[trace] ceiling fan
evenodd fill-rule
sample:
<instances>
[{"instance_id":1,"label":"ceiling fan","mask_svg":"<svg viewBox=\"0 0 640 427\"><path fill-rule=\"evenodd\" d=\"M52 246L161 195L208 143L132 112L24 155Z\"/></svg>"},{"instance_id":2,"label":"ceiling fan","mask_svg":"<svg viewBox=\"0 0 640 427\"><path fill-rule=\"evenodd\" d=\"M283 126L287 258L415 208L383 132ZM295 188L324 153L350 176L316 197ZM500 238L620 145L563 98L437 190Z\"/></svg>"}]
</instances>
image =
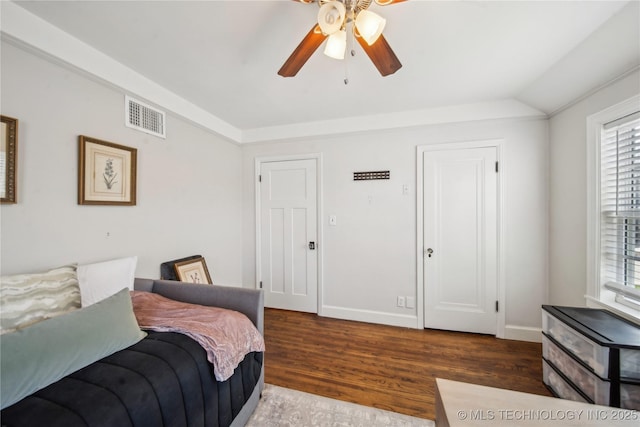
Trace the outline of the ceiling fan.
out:
<instances>
[{"instance_id":1,"label":"ceiling fan","mask_svg":"<svg viewBox=\"0 0 640 427\"><path fill-rule=\"evenodd\" d=\"M293 52L278 72L281 77L294 77L311 56L324 41L328 38L324 53L332 58L343 59L346 49L347 26L353 23L353 33L354 37L362 47L382 76L386 76L395 73L402 65L382 34L386 20L368 9L374 0L318 0L319 9L317 22ZM387 5L401 2L406 0L375 0L378 5ZM316 0L293 0L302 3L312 3Z\"/></svg>"}]
</instances>

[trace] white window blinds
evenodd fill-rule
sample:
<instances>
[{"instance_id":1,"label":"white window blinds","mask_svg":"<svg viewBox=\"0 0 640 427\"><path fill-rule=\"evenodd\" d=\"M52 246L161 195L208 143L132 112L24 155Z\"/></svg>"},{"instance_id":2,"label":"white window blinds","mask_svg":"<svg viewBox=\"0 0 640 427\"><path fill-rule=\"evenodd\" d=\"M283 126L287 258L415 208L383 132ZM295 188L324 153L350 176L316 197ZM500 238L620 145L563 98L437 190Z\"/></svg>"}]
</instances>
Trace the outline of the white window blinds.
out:
<instances>
[{"instance_id":1,"label":"white window blinds","mask_svg":"<svg viewBox=\"0 0 640 427\"><path fill-rule=\"evenodd\" d=\"M601 217L600 221L601 237L601 275L605 282L614 282L623 286L632 293L640 295L640 111L604 125L602 130L601 161Z\"/></svg>"}]
</instances>

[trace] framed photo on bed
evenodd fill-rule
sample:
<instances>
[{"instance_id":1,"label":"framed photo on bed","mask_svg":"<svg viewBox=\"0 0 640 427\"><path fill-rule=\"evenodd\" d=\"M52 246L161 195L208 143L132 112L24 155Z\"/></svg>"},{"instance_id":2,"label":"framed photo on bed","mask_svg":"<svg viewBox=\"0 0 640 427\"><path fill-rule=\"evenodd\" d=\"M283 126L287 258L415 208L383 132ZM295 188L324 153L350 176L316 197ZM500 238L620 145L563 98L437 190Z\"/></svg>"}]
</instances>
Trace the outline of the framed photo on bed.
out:
<instances>
[{"instance_id":1,"label":"framed photo on bed","mask_svg":"<svg viewBox=\"0 0 640 427\"><path fill-rule=\"evenodd\" d=\"M136 205L136 182L137 160L137 149L80 135L79 140L78 202L81 205Z\"/></svg>"},{"instance_id":2,"label":"framed photo on bed","mask_svg":"<svg viewBox=\"0 0 640 427\"><path fill-rule=\"evenodd\" d=\"M175 263L174 267L178 280L184 282L208 284L212 284L212 283L204 257L197 258Z\"/></svg>"}]
</instances>

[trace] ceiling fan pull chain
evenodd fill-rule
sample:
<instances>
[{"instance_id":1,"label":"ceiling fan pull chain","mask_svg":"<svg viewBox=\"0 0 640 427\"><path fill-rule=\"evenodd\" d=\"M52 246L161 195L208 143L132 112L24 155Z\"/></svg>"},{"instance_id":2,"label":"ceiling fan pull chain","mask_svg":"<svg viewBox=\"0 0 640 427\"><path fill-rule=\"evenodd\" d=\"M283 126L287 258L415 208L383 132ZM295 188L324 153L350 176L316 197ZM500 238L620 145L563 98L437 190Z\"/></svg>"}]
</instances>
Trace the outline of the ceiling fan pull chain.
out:
<instances>
[{"instance_id":1,"label":"ceiling fan pull chain","mask_svg":"<svg viewBox=\"0 0 640 427\"><path fill-rule=\"evenodd\" d=\"M350 53L351 57L355 56L355 50L353 49L354 45L354 41L353 24L349 22L345 24L345 28L347 31L347 48ZM344 66L345 64L345 74L344 83L346 86L349 82L348 77L348 68L350 60L349 55L345 55ZM351 26L351 28L347 27Z\"/></svg>"},{"instance_id":2,"label":"ceiling fan pull chain","mask_svg":"<svg viewBox=\"0 0 640 427\"><path fill-rule=\"evenodd\" d=\"M348 65L349 61L346 57L344 63L345 66L344 71L344 83L346 86L349 82L348 77Z\"/></svg>"}]
</instances>

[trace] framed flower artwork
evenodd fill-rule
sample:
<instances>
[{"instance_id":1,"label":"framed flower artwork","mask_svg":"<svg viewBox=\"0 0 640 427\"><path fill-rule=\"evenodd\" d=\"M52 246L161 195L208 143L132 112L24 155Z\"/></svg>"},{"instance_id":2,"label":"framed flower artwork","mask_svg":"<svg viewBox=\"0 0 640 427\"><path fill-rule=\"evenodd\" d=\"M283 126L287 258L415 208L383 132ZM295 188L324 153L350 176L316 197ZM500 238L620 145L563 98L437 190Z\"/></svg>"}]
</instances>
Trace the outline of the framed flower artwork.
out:
<instances>
[{"instance_id":1,"label":"framed flower artwork","mask_svg":"<svg viewBox=\"0 0 640 427\"><path fill-rule=\"evenodd\" d=\"M79 141L78 205L136 205L136 182L137 160L137 149L80 135Z\"/></svg>"},{"instance_id":2,"label":"framed flower artwork","mask_svg":"<svg viewBox=\"0 0 640 427\"><path fill-rule=\"evenodd\" d=\"M174 267L178 281L184 282L206 284L213 284L207 268L206 263L203 257L191 259L175 263Z\"/></svg>"}]
</instances>

